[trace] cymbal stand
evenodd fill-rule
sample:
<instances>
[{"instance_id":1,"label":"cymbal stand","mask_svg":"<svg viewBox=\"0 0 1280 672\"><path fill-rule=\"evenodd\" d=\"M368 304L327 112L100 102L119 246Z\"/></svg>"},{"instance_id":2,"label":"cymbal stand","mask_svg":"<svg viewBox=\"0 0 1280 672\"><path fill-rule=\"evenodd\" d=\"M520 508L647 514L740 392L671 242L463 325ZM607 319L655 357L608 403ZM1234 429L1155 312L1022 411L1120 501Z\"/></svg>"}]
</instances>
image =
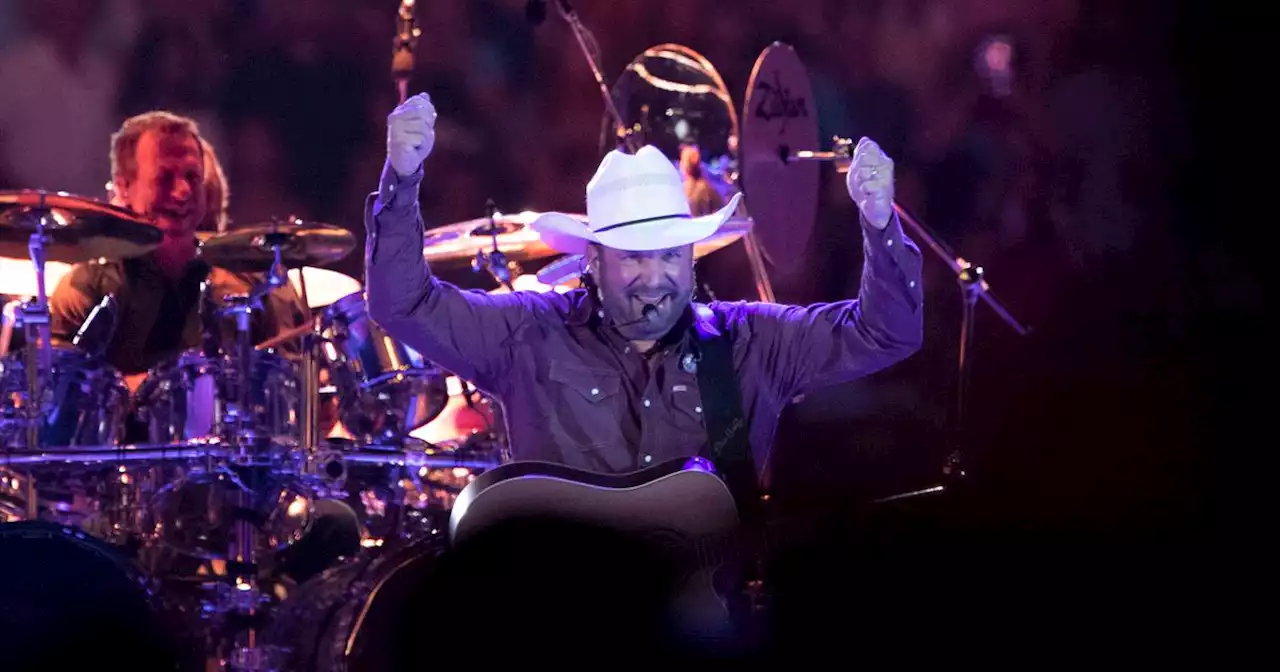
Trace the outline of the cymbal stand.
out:
<instances>
[{"instance_id":1,"label":"cymbal stand","mask_svg":"<svg viewBox=\"0 0 1280 672\"><path fill-rule=\"evenodd\" d=\"M52 365L51 320L45 283L46 257L45 247L49 241L45 228L47 218L51 216L51 210L40 208L27 212L27 218L36 228L29 238L28 249L36 274L37 290L35 300L24 303L19 310L25 334L26 343L24 364L27 386L27 399L24 408L27 450L38 452L41 448L41 431L45 414L49 411L44 395L46 382L51 375ZM33 473L27 475L27 515L34 520L38 513L38 499L35 492L35 477Z\"/></svg>"},{"instance_id":2,"label":"cymbal stand","mask_svg":"<svg viewBox=\"0 0 1280 672\"><path fill-rule=\"evenodd\" d=\"M245 624L246 639L236 642L230 652L230 667L239 670L272 670L277 652L270 648L256 645L256 630L264 595L258 587L256 550L258 537L255 521L261 482L272 469L269 443L264 447L261 440L273 438L256 436L252 406L254 344L251 331L252 311L262 309L262 299L274 290L286 285L289 281L280 250L290 239L285 233L270 233L263 236L262 244L272 250L274 259L264 281L254 286L249 294L227 296L224 314L234 315L236 322L236 347L235 368L237 375L233 441L236 451L234 460L241 468L231 470L249 486L236 488L235 505L238 516L235 520L229 553L228 574L235 581L223 607Z\"/></svg>"},{"instance_id":3,"label":"cymbal stand","mask_svg":"<svg viewBox=\"0 0 1280 672\"><path fill-rule=\"evenodd\" d=\"M497 237L499 230L496 221L497 210L493 200L489 199L486 203L487 215L489 219L489 225L487 230L483 232L491 235L493 242L493 251L488 253L477 251L476 257L472 262L473 271L479 273L487 271L492 277L509 291L514 291L513 278L514 265L499 248Z\"/></svg>"},{"instance_id":4,"label":"cymbal stand","mask_svg":"<svg viewBox=\"0 0 1280 672\"><path fill-rule=\"evenodd\" d=\"M302 335L301 354L301 373L303 392L300 409L302 418L301 439L302 449L306 455L313 455L319 446L319 375L316 351L321 345L322 337L322 326L318 316L314 314L310 307L306 279L305 268L299 270L299 280L300 296L304 309L305 318L311 329Z\"/></svg>"}]
</instances>

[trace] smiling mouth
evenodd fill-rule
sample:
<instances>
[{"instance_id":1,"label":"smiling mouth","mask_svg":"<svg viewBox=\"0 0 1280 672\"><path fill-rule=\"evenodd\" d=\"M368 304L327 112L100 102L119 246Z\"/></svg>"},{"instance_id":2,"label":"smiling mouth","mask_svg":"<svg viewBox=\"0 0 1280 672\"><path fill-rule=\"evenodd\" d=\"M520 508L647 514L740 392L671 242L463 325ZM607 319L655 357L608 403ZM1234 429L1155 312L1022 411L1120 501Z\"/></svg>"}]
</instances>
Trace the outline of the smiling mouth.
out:
<instances>
[{"instance_id":1,"label":"smiling mouth","mask_svg":"<svg viewBox=\"0 0 1280 672\"><path fill-rule=\"evenodd\" d=\"M651 305L657 308L661 308L665 303L669 302L671 298L671 294L664 294L655 297L645 296L633 296L632 298L641 304L642 309L646 305Z\"/></svg>"}]
</instances>

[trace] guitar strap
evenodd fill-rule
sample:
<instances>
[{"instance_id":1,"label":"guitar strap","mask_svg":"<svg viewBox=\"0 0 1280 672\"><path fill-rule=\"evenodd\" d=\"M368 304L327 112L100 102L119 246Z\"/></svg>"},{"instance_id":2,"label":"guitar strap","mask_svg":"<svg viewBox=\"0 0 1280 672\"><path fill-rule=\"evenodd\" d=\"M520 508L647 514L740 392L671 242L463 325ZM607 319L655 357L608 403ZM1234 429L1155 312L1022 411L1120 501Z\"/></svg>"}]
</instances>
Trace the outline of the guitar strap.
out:
<instances>
[{"instance_id":1,"label":"guitar strap","mask_svg":"<svg viewBox=\"0 0 1280 672\"><path fill-rule=\"evenodd\" d=\"M720 316L716 314L717 335L698 331L701 353L697 374L702 401L704 424L709 438L703 456L710 459L724 479L737 504L742 523L758 523L762 514L761 491L749 440L749 433L742 406L741 393L733 361L731 337Z\"/></svg>"}]
</instances>

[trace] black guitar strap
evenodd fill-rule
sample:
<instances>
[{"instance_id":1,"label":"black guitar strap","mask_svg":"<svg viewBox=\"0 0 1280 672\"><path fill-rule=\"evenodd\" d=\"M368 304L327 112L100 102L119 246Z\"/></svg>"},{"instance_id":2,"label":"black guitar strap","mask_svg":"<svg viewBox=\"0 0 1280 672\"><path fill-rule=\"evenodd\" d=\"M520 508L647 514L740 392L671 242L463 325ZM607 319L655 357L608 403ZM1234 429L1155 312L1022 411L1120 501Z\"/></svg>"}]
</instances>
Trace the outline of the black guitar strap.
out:
<instances>
[{"instance_id":1,"label":"black guitar strap","mask_svg":"<svg viewBox=\"0 0 1280 672\"><path fill-rule=\"evenodd\" d=\"M699 333L701 356L697 369L697 373L703 408L703 417L708 437L703 456L710 459L724 479L738 505L740 517L744 523L758 522L761 514L761 492L749 440L749 433L742 406L741 393L732 357L732 345L729 333L718 314L715 322L720 335Z\"/></svg>"}]
</instances>

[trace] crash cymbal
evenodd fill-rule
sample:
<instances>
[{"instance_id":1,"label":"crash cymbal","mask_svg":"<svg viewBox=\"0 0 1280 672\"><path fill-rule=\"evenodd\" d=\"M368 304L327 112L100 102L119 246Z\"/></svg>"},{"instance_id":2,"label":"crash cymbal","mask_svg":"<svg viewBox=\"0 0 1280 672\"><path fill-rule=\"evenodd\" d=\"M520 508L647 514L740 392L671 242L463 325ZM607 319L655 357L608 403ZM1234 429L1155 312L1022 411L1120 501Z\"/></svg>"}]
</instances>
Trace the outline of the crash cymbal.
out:
<instances>
[{"instance_id":1,"label":"crash cymbal","mask_svg":"<svg viewBox=\"0 0 1280 672\"><path fill-rule=\"evenodd\" d=\"M290 268L326 265L342 259L356 248L356 240L351 232L333 225L306 221L292 217L280 222L271 222L242 227L209 237L201 243L201 257L213 265L237 272L264 272L269 270L274 260L273 246L279 244L283 264Z\"/></svg>"},{"instance_id":2,"label":"crash cymbal","mask_svg":"<svg viewBox=\"0 0 1280 672\"><path fill-rule=\"evenodd\" d=\"M340 272L321 268L308 267L300 269L296 268L288 271L289 280L300 297L302 293L301 280L305 277L308 303L310 308L325 307L346 296L361 291L362 287L360 281Z\"/></svg>"},{"instance_id":3,"label":"crash cymbal","mask_svg":"<svg viewBox=\"0 0 1280 672\"><path fill-rule=\"evenodd\" d=\"M554 256L558 253L543 242L530 225L541 213L532 211L510 214L495 214L492 221L487 217L450 224L427 230L424 241L424 258L433 266L469 265L479 252L493 252L496 234L497 249L513 261L527 261ZM584 215L574 215L585 220Z\"/></svg>"},{"instance_id":4,"label":"crash cymbal","mask_svg":"<svg viewBox=\"0 0 1280 672\"><path fill-rule=\"evenodd\" d=\"M728 219L718 231L708 238L694 245L694 258L699 259L740 239L754 227L752 218L735 216ZM580 277L583 255L567 255L539 269L536 275L538 281L545 285L562 285Z\"/></svg>"},{"instance_id":5,"label":"crash cymbal","mask_svg":"<svg viewBox=\"0 0 1280 672\"><path fill-rule=\"evenodd\" d=\"M774 271L785 275L802 261L817 217L820 165L816 162L787 160L793 152L819 150L817 113L808 72L792 47L782 43L774 43L760 54L751 73L741 120L741 182L750 215L755 222L754 233Z\"/></svg>"},{"instance_id":6,"label":"crash cymbal","mask_svg":"<svg viewBox=\"0 0 1280 672\"><path fill-rule=\"evenodd\" d=\"M36 296L38 292L35 269L30 259L20 259L0 258L0 295L27 298ZM60 262L45 262L45 288L47 294L51 294L65 275L73 268L71 264Z\"/></svg>"},{"instance_id":7,"label":"crash cymbal","mask_svg":"<svg viewBox=\"0 0 1280 672\"><path fill-rule=\"evenodd\" d=\"M65 193L36 190L0 191L0 257L15 259L29 258L29 238L42 220L47 240L45 247L46 260L72 264L99 258L116 259L140 256L158 247L164 235L146 219L130 211L99 200Z\"/></svg>"}]
</instances>

